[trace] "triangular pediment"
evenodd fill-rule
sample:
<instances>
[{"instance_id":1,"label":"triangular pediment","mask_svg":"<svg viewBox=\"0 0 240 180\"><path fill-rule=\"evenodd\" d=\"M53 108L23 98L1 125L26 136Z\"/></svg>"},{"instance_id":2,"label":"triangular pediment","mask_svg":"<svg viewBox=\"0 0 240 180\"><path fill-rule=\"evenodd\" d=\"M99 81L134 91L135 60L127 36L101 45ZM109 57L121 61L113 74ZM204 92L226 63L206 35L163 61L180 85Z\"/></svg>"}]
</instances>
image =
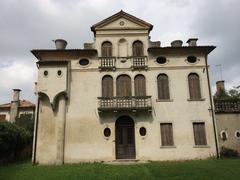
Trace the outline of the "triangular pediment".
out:
<instances>
[{"instance_id":1,"label":"triangular pediment","mask_svg":"<svg viewBox=\"0 0 240 180\"><path fill-rule=\"evenodd\" d=\"M123 11L121 11L117 13L92 26L91 29L95 34L97 30L107 30L120 29L118 30L125 29L144 29L150 31L151 31L152 27L153 27L151 24L144 21Z\"/></svg>"}]
</instances>

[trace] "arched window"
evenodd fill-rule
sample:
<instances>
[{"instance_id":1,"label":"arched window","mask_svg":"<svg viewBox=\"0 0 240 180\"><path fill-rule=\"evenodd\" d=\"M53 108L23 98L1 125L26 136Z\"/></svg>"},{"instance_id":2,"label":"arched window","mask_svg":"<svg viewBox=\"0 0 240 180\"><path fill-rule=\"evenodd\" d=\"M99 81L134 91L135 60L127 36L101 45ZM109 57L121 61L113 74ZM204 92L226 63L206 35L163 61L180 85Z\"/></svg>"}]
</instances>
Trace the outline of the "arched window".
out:
<instances>
[{"instance_id":1,"label":"arched window","mask_svg":"<svg viewBox=\"0 0 240 180\"><path fill-rule=\"evenodd\" d=\"M200 84L199 76L195 73L191 73L191 75L190 73L188 77L189 89L190 99L196 100L197 99L201 99L201 95Z\"/></svg>"},{"instance_id":2,"label":"arched window","mask_svg":"<svg viewBox=\"0 0 240 180\"><path fill-rule=\"evenodd\" d=\"M109 75L107 75L103 77L102 80L102 97L113 97L113 78Z\"/></svg>"},{"instance_id":3,"label":"arched window","mask_svg":"<svg viewBox=\"0 0 240 180\"><path fill-rule=\"evenodd\" d=\"M116 87L117 89L117 96L120 97L127 97L131 96L132 92L131 94L131 78L127 75L120 75L119 77L118 75Z\"/></svg>"},{"instance_id":4,"label":"arched window","mask_svg":"<svg viewBox=\"0 0 240 180\"><path fill-rule=\"evenodd\" d=\"M133 44L133 56L137 57L138 56L143 56L143 43L140 41L135 41Z\"/></svg>"},{"instance_id":5,"label":"arched window","mask_svg":"<svg viewBox=\"0 0 240 180\"><path fill-rule=\"evenodd\" d=\"M106 41L107 42L103 42L102 45L101 49L102 57L111 57L112 55L112 44L110 42Z\"/></svg>"},{"instance_id":6,"label":"arched window","mask_svg":"<svg viewBox=\"0 0 240 180\"><path fill-rule=\"evenodd\" d=\"M169 90L169 83L168 76L165 74L159 74L158 78L157 76L158 92L158 99L170 99Z\"/></svg>"},{"instance_id":7,"label":"arched window","mask_svg":"<svg viewBox=\"0 0 240 180\"><path fill-rule=\"evenodd\" d=\"M142 75L138 75L136 76L135 77L134 82L135 92L135 96L146 96L146 88L145 77Z\"/></svg>"}]
</instances>

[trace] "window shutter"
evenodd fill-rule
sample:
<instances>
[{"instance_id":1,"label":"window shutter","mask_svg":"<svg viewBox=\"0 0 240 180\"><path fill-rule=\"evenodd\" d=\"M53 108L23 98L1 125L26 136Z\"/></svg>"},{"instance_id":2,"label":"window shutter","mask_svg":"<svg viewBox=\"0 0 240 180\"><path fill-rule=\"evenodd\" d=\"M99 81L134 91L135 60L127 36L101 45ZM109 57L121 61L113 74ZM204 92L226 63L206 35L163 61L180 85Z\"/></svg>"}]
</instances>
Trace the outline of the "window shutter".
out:
<instances>
[{"instance_id":1,"label":"window shutter","mask_svg":"<svg viewBox=\"0 0 240 180\"><path fill-rule=\"evenodd\" d=\"M109 42L104 42L102 45L102 57L111 57L112 55L112 44Z\"/></svg>"},{"instance_id":2,"label":"window shutter","mask_svg":"<svg viewBox=\"0 0 240 180\"><path fill-rule=\"evenodd\" d=\"M188 76L189 87L190 99L201 99L201 95L200 84L199 76L197 74L193 73Z\"/></svg>"},{"instance_id":3,"label":"window shutter","mask_svg":"<svg viewBox=\"0 0 240 180\"><path fill-rule=\"evenodd\" d=\"M169 90L169 85L168 76L164 74L160 74L157 79L158 89L158 99L170 99Z\"/></svg>"},{"instance_id":4,"label":"window shutter","mask_svg":"<svg viewBox=\"0 0 240 180\"><path fill-rule=\"evenodd\" d=\"M162 123L160 124L161 130L161 136L162 146L172 146L174 145L173 138L172 123Z\"/></svg>"},{"instance_id":5,"label":"window shutter","mask_svg":"<svg viewBox=\"0 0 240 180\"><path fill-rule=\"evenodd\" d=\"M194 138L195 144L196 145L207 145L205 130L205 124L203 123L193 123Z\"/></svg>"},{"instance_id":6,"label":"window shutter","mask_svg":"<svg viewBox=\"0 0 240 180\"><path fill-rule=\"evenodd\" d=\"M131 78L129 76L125 75L120 75L117 79L117 86L116 84L117 90L117 96L122 97L126 97L127 95L127 97L131 96L132 92L131 94Z\"/></svg>"},{"instance_id":7,"label":"window shutter","mask_svg":"<svg viewBox=\"0 0 240 180\"><path fill-rule=\"evenodd\" d=\"M143 56L143 45L141 41L135 41L133 44L133 56L137 57L138 56Z\"/></svg>"},{"instance_id":8,"label":"window shutter","mask_svg":"<svg viewBox=\"0 0 240 180\"><path fill-rule=\"evenodd\" d=\"M107 75L108 76L104 76L102 80L102 97L113 97L113 79L112 77Z\"/></svg>"},{"instance_id":9,"label":"window shutter","mask_svg":"<svg viewBox=\"0 0 240 180\"><path fill-rule=\"evenodd\" d=\"M145 77L142 75L137 75L134 80L135 94L135 96L146 96L146 90Z\"/></svg>"}]
</instances>

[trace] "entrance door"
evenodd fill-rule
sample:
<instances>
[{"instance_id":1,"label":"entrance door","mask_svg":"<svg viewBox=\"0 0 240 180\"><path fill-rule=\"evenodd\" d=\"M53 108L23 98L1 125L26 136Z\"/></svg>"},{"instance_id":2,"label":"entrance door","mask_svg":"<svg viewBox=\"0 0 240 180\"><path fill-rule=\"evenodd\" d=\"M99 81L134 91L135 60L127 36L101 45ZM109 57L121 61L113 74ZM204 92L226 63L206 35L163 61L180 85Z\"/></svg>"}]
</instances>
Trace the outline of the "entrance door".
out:
<instances>
[{"instance_id":1,"label":"entrance door","mask_svg":"<svg viewBox=\"0 0 240 180\"><path fill-rule=\"evenodd\" d=\"M115 144L116 142L116 159L135 159L136 156L135 151L135 144L134 127L134 123L132 119L130 117L126 116L123 116L117 119L115 127L116 135L115 140L116 138Z\"/></svg>"}]
</instances>

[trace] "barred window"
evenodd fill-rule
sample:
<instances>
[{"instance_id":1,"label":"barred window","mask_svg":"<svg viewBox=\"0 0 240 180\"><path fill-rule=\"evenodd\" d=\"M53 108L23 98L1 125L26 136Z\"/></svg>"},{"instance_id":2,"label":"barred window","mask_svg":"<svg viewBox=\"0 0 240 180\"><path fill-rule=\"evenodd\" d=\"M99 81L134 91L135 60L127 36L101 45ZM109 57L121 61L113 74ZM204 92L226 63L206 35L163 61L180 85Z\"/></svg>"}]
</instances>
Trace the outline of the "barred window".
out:
<instances>
[{"instance_id":1,"label":"barred window","mask_svg":"<svg viewBox=\"0 0 240 180\"><path fill-rule=\"evenodd\" d=\"M194 138L195 144L196 145L207 145L205 130L205 123L201 122L196 122L198 123L193 123Z\"/></svg>"},{"instance_id":2,"label":"barred window","mask_svg":"<svg viewBox=\"0 0 240 180\"><path fill-rule=\"evenodd\" d=\"M189 89L190 99L201 99L201 95L200 84L199 76L195 73L191 73L191 75L190 73L188 77Z\"/></svg>"},{"instance_id":3,"label":"barred window","mask_svg":"<svg viewBox=\"0 0 240 180\"><path fill-rule=\"evenodd\" d=\"M159 74L158 78L157 76L158 93L158 99L170 99L169 90L169 83L168 76L165 74Z\"/></svg>"},{"instance_id":4,"label":"barred window","mask_svg":"<svg viewBox=\"0 0 240 180\"><path fill-rule=\"evenodd\" d=\"M173 136L172 123L160 123L161 131L161 142L162 146L172 146L174 145Z\"/></svg>"},{"instance_id":5,"label":"barred window","mask_svg":"<svg viewBox=\"0 0 240 180\"><path fill-rule=\"evenodd\" d=\"M111 42L105 41L107 42L103 42L102 45L101 49L102 57L111 57L112 55L112 46Z\"/></svg>"}]
</instances>

